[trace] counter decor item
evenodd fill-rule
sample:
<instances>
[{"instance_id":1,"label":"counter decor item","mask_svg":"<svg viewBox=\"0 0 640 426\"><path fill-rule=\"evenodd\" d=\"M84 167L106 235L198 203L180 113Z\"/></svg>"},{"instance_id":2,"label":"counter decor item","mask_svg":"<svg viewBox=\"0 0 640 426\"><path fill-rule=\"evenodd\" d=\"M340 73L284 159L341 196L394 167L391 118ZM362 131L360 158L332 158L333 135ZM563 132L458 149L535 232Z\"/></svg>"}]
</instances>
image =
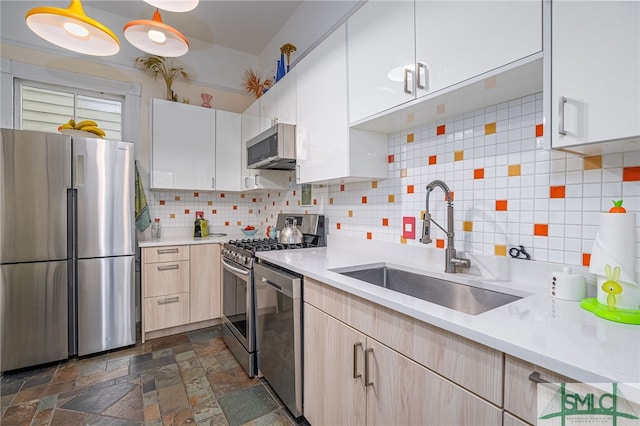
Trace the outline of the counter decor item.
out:
<instances>
[{"instance_id":1,"label":"counter decor item","mask_svg":"<svg viewBox=\"0 0 640 426\"><path fill-rule=\"evenodd\" d=\"M286 56L286 72L290 72L290 57L292 53L297 51L297 50L296 46L291 43L287 43L280 47L281 54ZM281 60L282 60L282 56L281 55Z\"/></svg>"},{"instance_id":2,"label":"counter decor item","mask_svg":"<svg viewBox=\"0 0 640 426\"><path fill-rule=\"evenodd\" d=\"M248 92L253 94L258 98L271 87L273 83L271 79L265 79L264 82L258 72L251 69L247 69L244 73L243 78L244 82L244 86L247 91Z\"/></svg>"},{"instance_id":3,"label":"counter decor item","mask_svg":"<svg viewBox=\"0 0 640 426\"><path fill-rule=\"evenodd\" d=\"M249 237L253 237L257 232L259 230L255 227L251 225L247 225L246 227L240 229L245 236Z\"/></svg>"},{"instance_id":4,"label":"counter decor item","mask_svg":"<svg viewBox=\"0 0 640 426\"><path fill-rule=\"evenodd\" d=\"M135 58L135 65L146 73L151 75L155 79L160 75L164 80L166 87L166 100L177 102L178 100L178 95L173 92L172 87L173 82L179 77L185 80L190 80L190 76L185 70L183 65L174 65L173 59L155 55L150 55L146 56Z\"/></svg>"},{"instance_id":5,"label":"counter decor item","mask_svg":"<svg viewBox=\"0 0 640 426\"><path fill-rule=\"evenodd\" d=\"M597 298L588 298L581 301L582 307L598 316L609 320L623 323L640 325L640 288L635 280L636 232L636 213L626 213L621 201L614 201L614 205L609 212L600 214L600 223L591 254L589 272L595 274L597 278Z\"/></svg>"},{"instance_id":6,"label":"counter decor item","mask_svg":"<svg viewBox=\"0 0 640 426\"><path fill-rule=\"evenodd\" d=\"M282 53L281 54L280 58L277 62L277 70L276 74L275 79L276 82L283 78L286 72L285 73L284 61L284 57Z\"/></svg>"},{"instance_id":7,"label":"counter decor item","mask_svg":"<svg viewBox=\"0 0 640 426\"><path fill-rule=\"evenodd\" d=\"M580 301L586 297L586 281L585 277L579 274L571 274L571 267L564 267L562 272L555 272L551 274L551 296L560 299L572 301Z\"/></svg>"},{"instance_id":8,"label":"counter decor item","mask_svg":"<svg viewBox=\"0 0 640 426\"><path fill-rule=\"evenodd\" d=\"M213 96L207 93L201 93L201 97L203 101L204 102L200 105L203 107L208 108L212 108L210 102Z\"/></svg>"},{"instance_id":9,"label":"counter decor item","mask_svg":"<svg viewBox=\"0 0 640 426\"><path fill-rule=\"evenodd\" d=\"M92 120L84 120L77 122L74 119L70 119L69 121L63 124L58 127L58 131L63 134L67 134L73 136L92 137L96 137L103 138L107 135L104 130L100 128L96 122Z\"/></svg>"}]
</instances>

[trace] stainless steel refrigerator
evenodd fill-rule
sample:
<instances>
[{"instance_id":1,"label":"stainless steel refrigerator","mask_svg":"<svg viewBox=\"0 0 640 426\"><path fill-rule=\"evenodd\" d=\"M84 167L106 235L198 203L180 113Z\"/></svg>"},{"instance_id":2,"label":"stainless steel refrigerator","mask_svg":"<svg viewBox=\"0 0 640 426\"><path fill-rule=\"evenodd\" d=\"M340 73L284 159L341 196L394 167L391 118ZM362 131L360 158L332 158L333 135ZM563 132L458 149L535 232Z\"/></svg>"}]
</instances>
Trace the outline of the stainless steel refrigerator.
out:
<instances>
[{"instance_id":1,"label":"stainless steel refrigerator","mask_svg":"<svg viewBox=\"0 0 640 426\"><path fill-rule=\"evenodd\" d=\"M133 143L20 130L1 129L0 138L0 317L1 341L0 372L103 351L135 343L135 293L134 270L135 247L134 214L134 147Z\"/></svg>"}]
</instances>

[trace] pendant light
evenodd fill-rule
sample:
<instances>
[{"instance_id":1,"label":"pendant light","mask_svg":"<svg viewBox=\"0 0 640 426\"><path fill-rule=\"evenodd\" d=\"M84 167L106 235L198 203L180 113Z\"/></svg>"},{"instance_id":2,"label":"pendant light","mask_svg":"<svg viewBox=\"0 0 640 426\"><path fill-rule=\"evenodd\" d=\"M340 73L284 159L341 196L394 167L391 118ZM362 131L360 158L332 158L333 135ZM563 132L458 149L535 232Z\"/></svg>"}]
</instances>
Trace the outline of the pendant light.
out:
<instances>
[{"instance_id":1,"label":"pendant light","mask_svg":"<svg viewBox=\"0 0 640 426\"><path fill-rule=\"evenodd\" d=\"M157 8L168 11L173 12L186 12L192 10L199 5L199 0L143 0L147 3Z\"/></svg>"},{"instance_id":2,"label":"pendant light","mask_svg":"<svg viewBox=\"0 0 640 426\"><path fill-rule=\"evenodd\" d=\"M178 31L174 28L162 22L161 16L157 8L152 20L135 20L128 23L124 26L124 34L127 40L134 46L141 50L154 55L169 57L176 57L181 56L187 53L189 48L188 40Z\"/></svg>"},{"instance_id":3,"label":"pendant light","mask_svg":"<svg viewBox=\"0 0 640 426\"><path fill-rule=\"evenodd\" d=\"M97 56L108 56L116 54L120 48L120 44L116 35L108 28L99 22L87 16L84 11L80 0L72 0L66 9L54 7L37 7L28 11L25 17L27 26L40 37L56 45L79 53Z\"/></svg>"}]
</instances>

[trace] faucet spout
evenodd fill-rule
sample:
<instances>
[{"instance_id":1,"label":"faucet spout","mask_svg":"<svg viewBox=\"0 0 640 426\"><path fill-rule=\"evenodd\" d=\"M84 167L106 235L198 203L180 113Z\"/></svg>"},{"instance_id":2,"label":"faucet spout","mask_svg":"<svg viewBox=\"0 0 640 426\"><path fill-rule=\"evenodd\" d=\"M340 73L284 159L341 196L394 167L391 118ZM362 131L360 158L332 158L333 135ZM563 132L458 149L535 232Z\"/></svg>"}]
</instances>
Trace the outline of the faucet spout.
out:
<instances>
[{"instance_id":1,"label":"faucet spout","mask_svg":"<svg viewBox=\"0 0 640 426\"><path fill-rule=\"evenodd\" d=\"M427 185L425 213L423 218L422 235L420 241L424 244L430 244L432 241L430 234L430 224L433 223L447 235L447 246L445 252L445 272L456 273L456 267L470 267L470 260L465 258L460 258L456 257L456 251L454 245L454 225L453 221L454 217L453 202L450 190L446 183L440 180L434 180ZM445 194L447 205L447 229L445 229L432 218L429 209L429 197L431 193L436 187L441 188Z\"/></svg>"}]
</instances>

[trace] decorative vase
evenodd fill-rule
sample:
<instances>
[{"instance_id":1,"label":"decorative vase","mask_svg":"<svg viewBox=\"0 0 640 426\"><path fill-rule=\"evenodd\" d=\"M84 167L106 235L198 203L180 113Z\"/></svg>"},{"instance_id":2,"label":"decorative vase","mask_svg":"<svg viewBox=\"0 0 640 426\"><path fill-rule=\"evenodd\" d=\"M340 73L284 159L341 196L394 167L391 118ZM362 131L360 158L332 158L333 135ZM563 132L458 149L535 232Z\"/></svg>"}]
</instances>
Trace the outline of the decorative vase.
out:
<instances>
[{"instance_id":1,"label":"decorative vase","mask_svg":"<svg viewBox=\"0 0 640 426\"><path fill-rule=\"evenodd\" d=\"M277 66L276 81L280 80L285 74L284 54L281 54L280 60L277 61Z\"/></svg>"},{"instance_id":2,"label":"decorative vase","mask_svg":"<svg viewBox=\"0 0 640 426\"><path fill-rule=\"evenodd\" d=\"M207 93L201 93L201 97L203 101L204 102L200 105L203 107L210 108L212 107L210 103L212 97L213 96Z\"/></svg>"}]
</instances>

